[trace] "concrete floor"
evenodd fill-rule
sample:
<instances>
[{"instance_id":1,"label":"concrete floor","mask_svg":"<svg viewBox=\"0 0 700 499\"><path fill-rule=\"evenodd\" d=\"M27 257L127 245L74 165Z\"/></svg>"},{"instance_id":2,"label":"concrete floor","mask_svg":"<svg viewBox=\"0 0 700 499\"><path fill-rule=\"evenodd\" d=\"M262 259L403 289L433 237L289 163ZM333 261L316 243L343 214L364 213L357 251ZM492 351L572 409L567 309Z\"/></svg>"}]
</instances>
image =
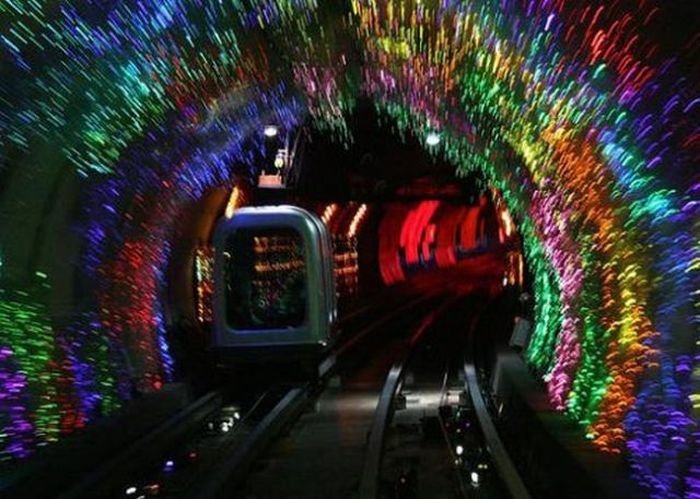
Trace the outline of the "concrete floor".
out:
<instances>
[{"instance_id":1,"label":"concrete floor","mask_svg":"<svg viewBox=\"0 0 700 499\"><path fill-rule=\"evenodd\" d=\"M250 499L307 499L342 499L356 497L364 461L364 453L380 392L386 376L402 343L399 338L388 341L382 354L370 356L357 356L349 361L355 368L341 367L341 372L353 372L352 376L336 378L324 391L313 408L302 415L288 434L277 441L266 454L245 484L243 494L232 492L232 497L244 497Z\"/></svg>"},{"instance_id":2,"label":"concrete floor","mask_svg":"<svg viewBox=\"0 0 700 499\"><path fill-rule=\"evenodd\" d=\"M319 399L313 412L306 412L295 425L292 432L278 441L272 448L253 475L248 480L244 497L252 499L291 498L349 498L356 494L364 460L365 446L378 398L378 390L366 389L329 388Z\"/></svg>"}]
</instances>

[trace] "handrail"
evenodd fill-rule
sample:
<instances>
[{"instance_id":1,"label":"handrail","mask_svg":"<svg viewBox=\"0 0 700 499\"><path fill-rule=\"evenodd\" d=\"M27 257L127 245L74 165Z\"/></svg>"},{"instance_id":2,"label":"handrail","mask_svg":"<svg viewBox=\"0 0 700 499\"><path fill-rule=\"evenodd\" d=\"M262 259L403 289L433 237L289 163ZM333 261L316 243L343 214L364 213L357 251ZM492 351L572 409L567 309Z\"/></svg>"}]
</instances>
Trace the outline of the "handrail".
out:
<instances>
[{"instance_id":1,"label":"handrail","mask_svg":"<svg viewBox=\"0 0 700 499\"><path fill-rule=\"evenodd\" d=\"M373 499L377 497L380 471L384 447L384 433L389 420L391 406L404 369L404 362L403 360L392 366L379 399L372 426L360 486L360 499Z\"/></svg>"}]
</instances>

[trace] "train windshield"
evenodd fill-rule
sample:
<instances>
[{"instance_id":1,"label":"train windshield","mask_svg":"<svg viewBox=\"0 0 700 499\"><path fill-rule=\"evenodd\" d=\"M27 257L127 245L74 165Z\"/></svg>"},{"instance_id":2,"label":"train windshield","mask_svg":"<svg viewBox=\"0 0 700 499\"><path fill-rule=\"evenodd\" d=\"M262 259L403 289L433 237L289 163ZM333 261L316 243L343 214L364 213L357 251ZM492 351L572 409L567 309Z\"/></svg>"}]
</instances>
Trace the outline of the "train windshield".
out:
<instances>
[{"instance_id":1,"label":"train windshield","mask_svg":"<svg viewBox=\"0 0 700 499\"><path fill-rule=\"evenodd\" d=\"M230 327L239 330L253 330L293 328L301 326L306 319L307 303L307 273L302 236L293 228L244 228L238 229L228 238L225 251L226 297L226 316Z\"/></svg>"}]
</instances>

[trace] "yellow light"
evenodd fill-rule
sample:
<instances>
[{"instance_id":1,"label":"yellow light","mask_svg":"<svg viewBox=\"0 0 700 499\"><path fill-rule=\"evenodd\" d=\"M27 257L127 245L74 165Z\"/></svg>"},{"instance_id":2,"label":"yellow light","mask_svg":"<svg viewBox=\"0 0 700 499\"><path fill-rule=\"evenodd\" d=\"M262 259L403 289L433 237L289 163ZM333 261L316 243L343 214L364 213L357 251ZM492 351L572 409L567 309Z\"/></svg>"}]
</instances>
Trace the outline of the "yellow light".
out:
<instances>
[{"instance_id":1,"label":"yellow light","mask_svg":"<svg viewBox=\"0 0 700 499\"><path fill-rule=\"evenodd\" d=\"M324 224L329 225L328 224L338 208L337 204L334 203L327 206L324 211L321 218L324 223Z\"/></svg>"},{"instance_id":2,"label":"yellow light","mask_svg":"<svg viewBox=\"0 0 700 499\"><path fill-rule=\"evenodd\" d=\"M510 237L513 231L513 224L512 219L509 213L505 208L500 213L504 228L506 236Z\"/></svg>"},{"instance_id":3,"label":"yellow light","mask_svg":"<svg viewBox=\"0 0 700 499\"><path fill-rule=\"evenodd\" d=\"M357 232L358 228L364 217L367 211L367 204L362 204L357 211L354 216L350 224L347 236L351 238L355 236Z\"/></svg>"},{"instance_id":4,"label":"yellow light","mask_svg":"<svg viewBox=\"0 0 700 499\"><path fill-rule=\"evenodd\" d=\"M225 218L231 219L235 211L241 204L243 197L241 192L238 186L234 186L227 205L225 212Z\"/></svg>"}]
</instances>

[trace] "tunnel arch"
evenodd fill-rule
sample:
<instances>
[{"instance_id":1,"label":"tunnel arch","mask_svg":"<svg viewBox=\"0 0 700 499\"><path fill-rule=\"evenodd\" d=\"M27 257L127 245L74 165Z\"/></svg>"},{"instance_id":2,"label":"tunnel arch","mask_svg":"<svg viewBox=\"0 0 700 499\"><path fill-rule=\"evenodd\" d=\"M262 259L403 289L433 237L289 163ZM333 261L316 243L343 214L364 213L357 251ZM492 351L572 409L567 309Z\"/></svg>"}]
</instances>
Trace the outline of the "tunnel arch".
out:
<instances>
[{"instance_id":1,"label":"tunnel arch","mask_svg":"<svg viewBox=\"0 0 700 499\"><path fill-rule=\"evenodd\" d=\"M3 83L0 87L0 165L16 180L2 197L5 214L21 208L20 197L35 205L56 171L70 179L56 193L55 207L74 198L83 199L81 216L66 213L51 222L61 228L40 236L46 209L27 222L4 215L3 256L0 365L10 397L2 424L8 430L2 454L24 456L37 441L51 441L127 401L134 384L146 391L169 379L171 368L162 298L169 245L184 210L211 188L232 184L235 172L254 168L255 151L263 147L259 131L271 121L291 130L310 116L316 126L343 141L351 140L344 118L360 94L369 95L401 133L438 131L444 136L437 152L456 165L458 173L479 170L503 193L510 212L517 215L534 281L536 325L530 362L545 376L552 403L575 418L599 447L612 452L628 451L636 471L654 493L697 490L697 420L692 411L699 395L691 377L697 368L698 210L698 175L691 170L698 158L697 38L685 40L669 49L654 43L652 33L664 19L663 7L649 2L637 9L631 2L593 3L581 6L559 0L453 2L289 1L210 2L205 0L154 1L78 6L60 2L0 7ZM58 265L46 251L35 265L21 259L22 248L39 243L57 245L77 225L81 243L72 248L77 265L70 279L45 270ZM72 296L61 315L49 309L60 289Z\"/></svg>"}]
</instances>

